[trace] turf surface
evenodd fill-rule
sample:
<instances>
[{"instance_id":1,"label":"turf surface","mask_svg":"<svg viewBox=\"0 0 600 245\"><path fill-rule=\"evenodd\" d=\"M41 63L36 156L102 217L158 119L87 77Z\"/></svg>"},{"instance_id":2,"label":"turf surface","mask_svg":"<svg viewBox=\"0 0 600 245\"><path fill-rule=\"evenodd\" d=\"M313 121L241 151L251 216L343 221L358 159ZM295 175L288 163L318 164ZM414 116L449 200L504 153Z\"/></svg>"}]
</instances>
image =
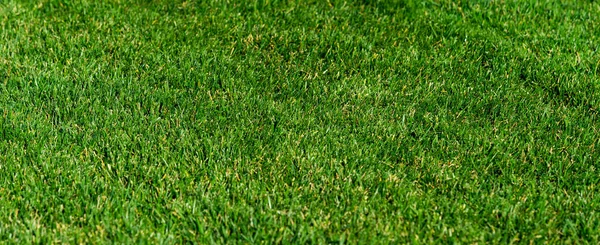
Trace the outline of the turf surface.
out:
<instances>
[{"instance_id":1,"label":"turf surface","mask_svg":"<svg viewBox=\"0 0 600 245\"><path fill-rule=\"evenodd\" d=\"M340 0L318 1L268 0L236 1L48 0L28 1L0 1L0 240L15 243L59 242L80 243L225 243L483 243L598 243L600 239L599 153L600 57L600 4L594 1L474 0L460 1Z\"/></svg>"}]
</instances>

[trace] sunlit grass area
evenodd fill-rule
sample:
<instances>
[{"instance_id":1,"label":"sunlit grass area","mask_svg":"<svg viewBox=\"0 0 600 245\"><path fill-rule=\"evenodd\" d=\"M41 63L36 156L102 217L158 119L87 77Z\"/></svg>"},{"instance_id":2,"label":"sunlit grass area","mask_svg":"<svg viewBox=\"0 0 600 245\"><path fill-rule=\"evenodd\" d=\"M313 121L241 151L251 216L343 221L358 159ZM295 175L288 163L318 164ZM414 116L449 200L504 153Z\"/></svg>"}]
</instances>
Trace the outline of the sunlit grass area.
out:
<instances>
[{"instance_id":1,"label":"sunlit grass area","mask_svg":"<svg viewBox=\"0 0 600 245\"><path fill-rule=\"evenodd\" d=\"M600 4L593 1L527 1L505 0L468 1L334 0L322 1L266 0L238 1L82 0L0 1L0 240L12 243L267 243L321 244L330 243L598 243L600 231L599 143L600 69Z\"/></svg>"}]
</instances>

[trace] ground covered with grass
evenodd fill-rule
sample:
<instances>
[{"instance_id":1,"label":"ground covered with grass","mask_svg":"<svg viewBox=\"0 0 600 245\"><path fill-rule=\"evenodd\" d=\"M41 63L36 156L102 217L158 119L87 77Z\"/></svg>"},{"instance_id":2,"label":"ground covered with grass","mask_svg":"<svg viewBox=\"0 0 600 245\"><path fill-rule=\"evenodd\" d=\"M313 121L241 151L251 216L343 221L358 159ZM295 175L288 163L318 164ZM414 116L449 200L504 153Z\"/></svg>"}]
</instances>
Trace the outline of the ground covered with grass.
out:
<instances>
[{"instance_id":1,"label":"ground covered with grass","mask_svg":"<svg viewBox=\"0 0 600 245\"><path fill-rule=\"evenodd\" d=\"M599 118L600 94L600 4L593 1L543 1L489 0L483 1L315 0L190 1L128 0L87 1L53 0L25 1L11 0L0 2L0 240L18 243L58 242L271 243L402 243L459 242L464 243L599 242L600 222Z\"/></svg>"}]
</instances>

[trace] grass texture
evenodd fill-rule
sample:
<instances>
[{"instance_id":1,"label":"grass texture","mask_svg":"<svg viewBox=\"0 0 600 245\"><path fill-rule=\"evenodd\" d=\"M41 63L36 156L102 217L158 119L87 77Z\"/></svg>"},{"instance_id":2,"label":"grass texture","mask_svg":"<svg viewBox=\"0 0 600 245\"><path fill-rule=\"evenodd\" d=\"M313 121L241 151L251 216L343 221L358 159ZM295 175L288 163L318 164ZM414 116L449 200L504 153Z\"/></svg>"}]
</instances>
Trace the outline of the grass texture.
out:
<instances>
[{"instance_id":1,"label":"grass texture","mask_svg":"<svg viewBox=\"0 0 600 245\"><path fill-rule=\"evenodd\" d=\"M600 239L600 148L600 115L600 4L594 1L506 0L427 1L393 0L209 0L205 1L115 0L9 0L0 2L0 240L11 243L282 243L286 244L325 243L598 243Z\"/></svg>"}]
</instances>

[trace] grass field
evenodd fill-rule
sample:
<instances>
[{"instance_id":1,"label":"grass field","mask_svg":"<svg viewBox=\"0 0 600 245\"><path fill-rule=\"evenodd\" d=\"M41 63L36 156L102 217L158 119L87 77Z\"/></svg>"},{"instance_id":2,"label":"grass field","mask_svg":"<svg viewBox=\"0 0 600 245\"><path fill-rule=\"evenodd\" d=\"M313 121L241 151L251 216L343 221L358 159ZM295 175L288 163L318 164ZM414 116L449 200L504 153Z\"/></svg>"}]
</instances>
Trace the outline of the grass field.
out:
<instances>
[{"instance_id":1,"label":"grass field","mask_svg":"<svg viewBox=\"0 0 600 245\"><path fill-rule=\"evenodd\" d=\"M0 2L0 240L11 243L184 243L517 243L600 243L600 78L600 3L594 1L474 0L459 1L359 0L228 0L196 1L122 0L9 0Z\"/></svg>"}]
</instances>

